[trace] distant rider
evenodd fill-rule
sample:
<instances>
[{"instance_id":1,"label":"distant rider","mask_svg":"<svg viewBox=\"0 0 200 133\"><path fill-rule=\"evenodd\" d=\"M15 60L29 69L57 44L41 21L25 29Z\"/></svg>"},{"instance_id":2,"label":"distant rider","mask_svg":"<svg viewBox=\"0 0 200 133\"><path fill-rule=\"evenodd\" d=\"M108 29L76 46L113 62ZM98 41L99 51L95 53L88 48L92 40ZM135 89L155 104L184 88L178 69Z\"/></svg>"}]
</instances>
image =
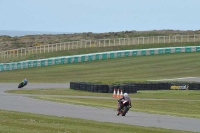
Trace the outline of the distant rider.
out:
<instances>
[{"instance_id":1,"label":"distant rider","mask_svg":"<svg viewBox=\"0 0 200 133\"><path fill-rule=\"evenodd\" d=\"M27 85L28 80L26 78L22 81L23 85Z\"/></svg>"},{"instance_id":2,"label":"distant rider","mask_svg":"<svg viewBox=\"0 0 200 133\"><path fill-rule=\"evenodd\" d=\"M118 100L118 101L120 104L119 108L118 109L119 112L123 107L123 102L124 100L128 100L129 102L129 106L132 107L131 100L131 99L128 95L128 93L124 93L123 97Z\"/></svg>"}]
</instances>

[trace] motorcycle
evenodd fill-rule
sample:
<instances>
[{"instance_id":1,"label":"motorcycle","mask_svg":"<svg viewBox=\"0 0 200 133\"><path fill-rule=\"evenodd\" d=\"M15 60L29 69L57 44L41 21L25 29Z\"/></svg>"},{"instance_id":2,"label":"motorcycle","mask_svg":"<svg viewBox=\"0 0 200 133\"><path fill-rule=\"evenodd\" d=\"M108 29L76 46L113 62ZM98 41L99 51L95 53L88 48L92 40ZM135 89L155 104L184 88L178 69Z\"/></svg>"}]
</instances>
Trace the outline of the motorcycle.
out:
<instances>
[{"instance_id":1,"label":"motorcycle","mask_svg":"<svg viewBox=\"0 0 200 133\"><path fill-rule=\"evenodd\" d=\"M132 106L130 105L130 101L129 100L126 100L122 101L121 105L122 103L122 108L119 110L118 111L117 115L119 116L121 114L123 116L127 115L126 114ZM120 102L118 102L118 110L120 106Z\"/></svg>"},{"instance_id":2,"label":"motorcycle","mask_svg":"<svg viewBox=\"0 0 200 133\"><path fill-rule=\"evenodd\" d=\"M18 88L22 88L27 85L28 81L24 84L24 82L19 83Z\"/></svg>"}]
</instances>

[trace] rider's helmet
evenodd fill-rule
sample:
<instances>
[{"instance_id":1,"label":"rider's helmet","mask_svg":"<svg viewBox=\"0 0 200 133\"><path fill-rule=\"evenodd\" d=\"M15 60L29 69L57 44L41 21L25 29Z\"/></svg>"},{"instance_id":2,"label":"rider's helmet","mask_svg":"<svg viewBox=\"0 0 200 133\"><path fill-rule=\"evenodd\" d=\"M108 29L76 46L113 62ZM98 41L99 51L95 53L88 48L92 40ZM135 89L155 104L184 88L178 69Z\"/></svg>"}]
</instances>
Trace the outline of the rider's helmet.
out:
<instances>
[{"instance_id":1,"label":"rider's helmet","mask_svg":"<svg viewBox=\"0 0 200 133\"><path fill-rule=\"evenodd\" d=\"M128 93L124 93L124 97L128 97Z\"/></svg>"}]
</instances>

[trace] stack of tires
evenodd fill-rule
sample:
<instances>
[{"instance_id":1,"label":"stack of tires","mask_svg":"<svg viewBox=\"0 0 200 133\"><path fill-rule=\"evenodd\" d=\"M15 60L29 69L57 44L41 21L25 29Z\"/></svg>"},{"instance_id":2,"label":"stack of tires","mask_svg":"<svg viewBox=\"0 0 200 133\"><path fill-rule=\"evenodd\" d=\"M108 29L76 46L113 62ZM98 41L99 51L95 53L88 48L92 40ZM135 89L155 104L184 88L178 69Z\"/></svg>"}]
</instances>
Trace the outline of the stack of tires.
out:
<instances>
[{"instance_id":1,"label":"stack of tires","mask_svg":"<svg viewBox=\"0 0 200 133\"><path fill-rule=\"evenodd\" d=\"M70 82L70 89L79 90L91 92L102 93L108 93L109 91L109 86L104 84L94 84L87 82Z\"/></svg>"}]
</instances>

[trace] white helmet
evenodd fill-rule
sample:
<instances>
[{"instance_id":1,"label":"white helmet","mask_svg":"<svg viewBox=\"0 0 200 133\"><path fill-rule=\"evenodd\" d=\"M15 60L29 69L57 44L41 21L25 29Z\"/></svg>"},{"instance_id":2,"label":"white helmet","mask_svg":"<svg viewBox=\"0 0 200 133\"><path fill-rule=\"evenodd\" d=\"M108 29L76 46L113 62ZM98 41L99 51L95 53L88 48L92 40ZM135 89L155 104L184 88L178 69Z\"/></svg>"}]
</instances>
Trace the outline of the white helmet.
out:
<instances>
[{"instance_id":1,"label":"white helmet","mask_svg":"<svg viewBox=\"0 0 200 133\"><path fill-rule=\"evenodd\" d=\"M128 93L124 93L124 96L127 97L128 97Z\"/></svg>"}]
</instances>

